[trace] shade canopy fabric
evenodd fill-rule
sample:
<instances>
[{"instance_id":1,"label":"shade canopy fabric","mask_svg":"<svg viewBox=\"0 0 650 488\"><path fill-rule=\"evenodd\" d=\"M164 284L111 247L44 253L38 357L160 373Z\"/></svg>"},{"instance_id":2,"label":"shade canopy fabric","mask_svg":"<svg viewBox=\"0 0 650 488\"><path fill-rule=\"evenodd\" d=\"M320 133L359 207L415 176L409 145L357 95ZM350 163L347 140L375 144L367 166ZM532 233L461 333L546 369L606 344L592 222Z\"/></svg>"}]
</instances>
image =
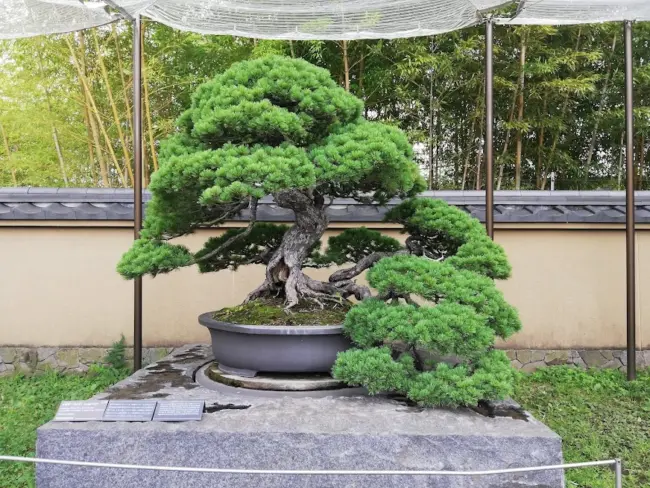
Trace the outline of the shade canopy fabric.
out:
<instances>
[{"instance_id":1,"label":"shade canopy fabric","mask_svg":"<svg viewBox=\"0 0 650 488\"><path fill-rule=\"evenodd\" d=\"M178 29L208 34L220 34L259 38L305 40L313 39L332 40L411 37L438 34L481 23L487 12L512 2L509 0L104 0L0 0L0 39L69 32L102 25L124 18L141 15ZM520 0L517 13L512 19L496 19L500 24L575 24L627 20L650 21L650 0Z\"/></svg>"},{"instance_id":2,"label":"shade canopy fabric","mask_svg":"<svg viewBox=\"0 0 650 488\"><path fill-rule=\"evenodd\" d=\"M6 39L28 37L44 34L50 34L70 32L103 25L118 20L120 16L110 12L104 3L94 0L83 2L79 0L0 0L0 39Z\"/></svg>"},{"instance_id":3,"label":"shade canopy fabric","mask_svg":"<svg viewBox=\"0 0 650 488\"><path fill-rule=\"evenodd\" d=\"M504 24L559 25L597 23L612 21L650 21L650 0L522 0L519 5L517 15L510 19L499 19L499 23Z\"/></svg>"},{"instance_id":4,"label":"shade canopy fabric","mask_svg":"<svg viewBox=\"0 0 650 488\"><path fill-rule=\"evenodd\" d=\"M411 37L436 34L455 30L480 23L483 12L509 2L511 0L112 0L132 15L139 14L175 28L207 34L224 34L256 38L306 40L313 39L332 40Z\"/></svg>"}]
</instances>

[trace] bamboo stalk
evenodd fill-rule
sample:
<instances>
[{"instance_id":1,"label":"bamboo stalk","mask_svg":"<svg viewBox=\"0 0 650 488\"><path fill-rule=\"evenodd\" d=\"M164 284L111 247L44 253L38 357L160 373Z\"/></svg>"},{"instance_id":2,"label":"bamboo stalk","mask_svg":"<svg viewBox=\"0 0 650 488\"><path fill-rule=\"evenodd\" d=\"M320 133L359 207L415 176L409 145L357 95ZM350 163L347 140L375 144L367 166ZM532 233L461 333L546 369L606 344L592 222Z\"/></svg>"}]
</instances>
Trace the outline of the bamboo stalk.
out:
<instances>
[{"instance_id":1,"label":"bamboo stalk","mask_svg":"<svg viewBox=\"0 0 650 488\"><path fill-rule=\"evenodd\" d=\"M592 158L594 153L600 121L607 98L607 92L610 80L612 76L612 62L608 66L606 74L605 81L601 94L600 100L600 104L597 111L589 147L585 163L584 176L585 183L587 181ZM615 50L617 39L619 34L617 32L613 38L611 50L613 55Z\"/></svg>"},{"instance_id":2,"label":"bamboo stalk","mask_svg":"<svg viewBox=\"0 0 650 488\"><path fill-rule=\"evenodd\" d=\"M501 188L504 170L504 166L503 159L506 155L508 151L511 130L507 128L505 137L504 146L501 155L496 159L499 164L499 175L497 181L496 189L501 191ZM514 94L510 112L508 121L511 125L514 119L514 114L516 109L518 97L518 86L516 86Z\"/></svg>"},{"instance_id":3,"label":"bamboo stalk","mask_svg":"<svg viewBox=\"0 0 650 488\"><path fill-rule=\"evenodd\" d=\"M553 166L552 165L558 142L560 134L560 130L555 131L551 150L549 155L548 162L548 166L552 171ZM569 95L565 94L564 101L561 110L560 115L563 120L568 107L569 99ZM578 51L580 44L582 30L581 26L578 30L575 51ZM548 176L545 174L542 181L541 189L544 190L548 179Z\"/></svg>"},{"instance_id":4,"label":"bamboo stalk","mask_svg":"<svg viewBox=\"0 0 650 488\"><path fill-rule=\"evenodd\" d=\"M621 131L621 136L619 146L620 150L619 151L618 172L617 179L617 189L620 190L622 189L621 183L622 181L622 172L624 157L624 151L625 131Z\"/></svg>"},{"instance_id":5,"label":"bamboo stalk","mask_svg":"<svg viewBox=\"0 0 650 488\"><path fill-rule=\"evenodd\" d=\"M90 129L89 130L95 150L100 169L100 174L103 187L110 187L110 182L108 174L108 169L101 146L97 125L94 117L89 108L90 103L88 99L88 95L81 77L78 75L82 94L84 101L84 109L87 115ZM79 42L81 54L79 61L81 65L81 70L85 78L87 69L85 57L86 56L85 41L85 35L83 31L79 31Z\"/></svg>"},{"instance_id":6,"label":"bamboo stalk","mask_svg":"<svg viewBox=\"0 0 650 488\"><path fill-rule=\"evenodd\" d=\"M94 115L100 130L103 136L111 158L121 180L124 188L128 188L128 184L116 156L110 139L102 121L100 113L96 104L85 75L82 70L75 51L70 41L66 37L66 42L72 55L73 61L90 104L91 110L91 120L93 115Z\"/></svg>"},{"instance_id":7,"label":"bamboo stalk","mask_svg":"<svg viewBox=\"0 0 650 488\"><path fill-rule=\"evenodd\" d=\"M63 180L65 185L68 186L68 179L65 167L65 163L56 127L53 121L54 117L51 102L50 92L47 83L43 85L46 97L46 103L51 123L52 135L56 153L58 159ZM42 80L46 79L42 63L42 59L39 52L37 56L37 62ZM41 54L43 51L43 47L41 44Z\"/></svg>"},{"instance_id":8,"label":"bamboo stalk","mask_svg":"<svg viewBox=\"0 0 650 488\"><path fill-rule=\"evenodd\" d=\"M15 167L11 166L12 160L12 155L9 144L7 135L3 125L0 121L0 132L2 135L3 141L8 163L9 163L11 172L13 185L14 187L18 186L17 183L16 172Z\"/></svg>"},{"instance_id":9,"label":"bamboo stalk","mask_svg":"<svg viewBox=\"0 0 650 488\"><path fill-rule=\"evenodd\" d=\"M150 149L150 153L154 171L158 171L158 162L153 133L153 128L150 105L148 86L147 72L146 63L144 57L144 46L145 24L143 22L141 30L141 39L142 47L141 51L142 55L142 77L145 112L148 130L147 129ZM147 186L149 179L149 172L145 165L144 177L145 175L145 186Z\"/></svg>"},{"instance_id":10,"label":"bamboo stalk","mask_svg":"<svg viewBox=\"0 0 650 488\"><path fill-rule=\"evenodd\" d=\"M95 166L94 135L88 105L86 93L80 80L81 89L83 100L83 106L84 122L86 129L89 160L91 171L91 175L95 175ZM80 61L84 74L86 74L85 49L85 42L84 31L79 31L79 41L81 52ZM105 169L105 164L100 160L101 154L99 154L98 159L100 166L100 174L104 182L104 176L106 176L106 186L108 183L108 178ZM102 164L104 168L102 171Z\"/></svg>"},{"instance_id":11,"label":"bamboo stalk","mask_svg":"<svg viewBox=\"0 0 650 488\"><path fill-rule=\"evenodd\" d=\"M538 159L536 169L536 188L539 189L541 188L541 179L543 164L543 150L544 144L545 128L543 124L539 129L538 144ZM547 97L545 93L543 100L542 117L545 116L547 109Z\"/></svg>"},{"instance_id":12,"label":"bamboo stalk","mask_svg":"<svg viewBox=\"0 0 650 488\"><path fill-rule=\"evenodd\" d=\"M348 41L344 40L342 42L343 61L344 65L344 86L346 91L350 92L350 70L349 66L348 47Z\"/></svg>"},{"instance_id":13,"label":"bamboo stalk","mask_svg":"<svg viewBox=\"0 0 650 488\"><path fill-rule=\"evenodd\" d=\"M122 150L124 158L124 164L127 169L130 181L132 187L134 182L133 173L129 163L131 160L126 140L121 126L121 122L115 101L113 95L113 93L107 71L103 60L103 56L100 52L100 46L97 35L95 30L93 30L93 35L94 43L97 53L98 62L106 90L109 102L118 134L118 137L122 146Z\"/></svg>"},{"instance_id":14,"label":"bamboo stalk","mask_svg":"<svg viewBox=\"0 0 650 488\"><path fill-rule=\"evenodd\" d=\"M523 120L524 110L524 92L525 76L526 52L526 33L524 32L521 39L520 56L520 61L518 105L518 114L517 121L521 124ZM520 191L521 183L521 173L522 151L522 131L519 127L516 133L515 171L515 189Z\"/></svg>"}]
</instances>

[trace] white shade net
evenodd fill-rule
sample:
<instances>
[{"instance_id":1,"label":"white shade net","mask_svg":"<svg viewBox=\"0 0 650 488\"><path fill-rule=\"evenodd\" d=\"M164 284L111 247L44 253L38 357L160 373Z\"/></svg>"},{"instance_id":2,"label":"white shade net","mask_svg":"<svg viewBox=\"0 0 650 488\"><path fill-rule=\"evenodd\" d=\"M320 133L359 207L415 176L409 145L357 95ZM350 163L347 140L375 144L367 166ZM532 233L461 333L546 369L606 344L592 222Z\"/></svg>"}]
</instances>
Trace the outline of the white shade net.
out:
<instances>
[{"instance_id":1,"label":"white shade net","mask_svg":"<svg viewBox=\"0 0 650 488\"><path fill-rule=\"evenodd\" d=\"M116 16L107 11L105 4L97 1L88 1L83 3L79 0L0 0L0 39L27 37L36 35L69 32L106 24L116 20Z\"/></svg>"},{"instance_id":2,"label":"white shade net","mask_svg":"<svg viewBox=\"0 0 650 488\"><path fill-rule=\"evenodd\" d=\"M555 25L593 23L630 20L646 21L650 20L650 0L522 0L517 14L513 19L499 19L499 23L506 24L530 24L535 25L546 24Z\"/></svg>"},{"instance_id":3,"label":"white shade net","mask_svg":"<svg viewBox=\"0 0 650 488\"><path fill-rule=\"evenodd\" d=\"M480 23L482 19L481 12L509 2L501 0L269 0L112 0L132 15L137 13L175 28L207 34L223 34L259 38L304 40L309 39L335 39L392 38L430 35L455 30Z\"/></svg>"}]
</instances>

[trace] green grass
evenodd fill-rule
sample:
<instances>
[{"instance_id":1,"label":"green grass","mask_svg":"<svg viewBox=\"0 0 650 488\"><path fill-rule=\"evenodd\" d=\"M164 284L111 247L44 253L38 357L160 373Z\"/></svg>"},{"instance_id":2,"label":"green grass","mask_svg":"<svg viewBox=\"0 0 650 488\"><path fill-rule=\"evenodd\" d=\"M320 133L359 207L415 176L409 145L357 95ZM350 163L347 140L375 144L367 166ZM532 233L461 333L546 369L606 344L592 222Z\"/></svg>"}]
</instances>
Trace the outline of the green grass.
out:
<instances>
[{"instance_id":1,"label":"green grass","mask_svg":"<svg viewBox=\"0 0 650 488\"><path fill-rule=\"evenodd\" d=\"M42 375L28 377L20 375L0 377L0 453L5 455L26 456L33 456L36 438L36 428L50 420L55 413L61 400L81 400L86 399L118 381L125 375L125 371L93 366L86 375L64 375L51 371ZM0 488L22 488L34 486L34 467L30 464L0 462Z\"/></svg>"},{"instance_id":2,"label":"green grass","mask_svg":"<svg viewBox=\"0 0 650 488\"><path fill-rule=\"evenodd\" d=\"M627 382L622 372L609 370L593 370L586 372L570 367L554 367L541 370L531 375L522 375L518 385L515 397L524 407L563 438L563 449L566 462L578 462L621 457L624 462L624 488L650 487L650 370L641 371L636 382ZM606 468L591 468L567 471L567 488L612 488L614 484L614 473Z\"/></svg>"},{"instance_id":3,"label":"green grass","mask_svg":"<svg viewBox=\"0 0 650 488\"><path fill-rule=\"evenodd\" d=\"M520 377L515 397L523 406L563 437L565 461L574 462L621 457L625 463L625 488L650 487L650 370L641 372L636 382L628 383L621 372L606 370L583 371L567 367L553 367ZM87 375L64 375L51 372L35 377L13 376L0 378L0 453L24 456L33 456L36 436L36 428L52 418L60 401L65 400L86 399L122 378L124 373L112 369L93 367ZM567 471L567 488L612 488L614 484L613 473L608 469L591 468ZM0 488L22 488L34 486L32 465L0 462Z\"/></svg>"}]
</instances>

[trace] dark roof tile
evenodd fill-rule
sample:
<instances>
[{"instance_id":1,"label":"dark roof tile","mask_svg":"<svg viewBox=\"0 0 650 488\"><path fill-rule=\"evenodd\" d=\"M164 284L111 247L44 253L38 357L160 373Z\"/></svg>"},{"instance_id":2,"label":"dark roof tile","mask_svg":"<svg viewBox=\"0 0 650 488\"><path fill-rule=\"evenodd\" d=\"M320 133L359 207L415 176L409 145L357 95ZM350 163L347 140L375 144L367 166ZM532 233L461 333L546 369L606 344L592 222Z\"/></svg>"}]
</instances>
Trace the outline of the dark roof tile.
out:
<instances>
[{"instance_id":1,"label":"dark roof tile","mask_svg":"<svg viewBox=\"0 0 650 488\"><path fill-rule=\"evenodd\" d=\"M72 188L0 188L0 220L109 220L126 221L133 219L133 191L128 189ZM572 191L495 191L495 221L513 223L542 223L546 222L579 223L623 223L625 219L625 196L624 192L598 191L590 192ZM377 222L382 220L387 210L399 202L395 198L383 206L362 204L351 199L336 199L328 209L331 222ZM440 198L482 220L485 216L484 191L437 191L423 193L423 197ZM262 221L292 221L292 214L289 210L278 207L269 196L260 201L257 218ZM636 192L636 222L641 223L650 223L650 192ZM150 198L149 192L144 192L143 201L147 202ZM241 218L248 217L246 212Z\"/></svg>"}]
</instances>

